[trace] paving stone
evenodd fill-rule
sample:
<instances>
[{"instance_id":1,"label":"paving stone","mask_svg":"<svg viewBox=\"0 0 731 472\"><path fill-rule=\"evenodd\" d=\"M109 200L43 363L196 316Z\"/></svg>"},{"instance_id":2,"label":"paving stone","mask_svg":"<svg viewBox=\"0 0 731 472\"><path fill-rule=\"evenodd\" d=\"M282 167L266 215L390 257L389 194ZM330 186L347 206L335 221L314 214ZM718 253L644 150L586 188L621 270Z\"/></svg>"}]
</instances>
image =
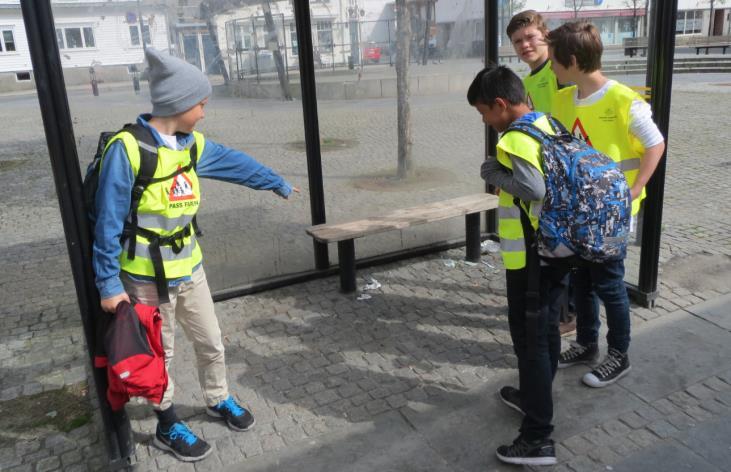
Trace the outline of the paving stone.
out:
<instances>
[{"instance_id":1,"label":"paving stone","mask_svg":"<svg viewBox=\"0 0 731 472\"><path fill-rule=\"evenodd\" d=\"M572 459L565 464L570 469L576 472L584 472L598 470L599 465L590 458L586 456L577 456Z\"/></svg>"},{"instance_id":2,"label":"paving stone","mask_svg":"<svg viewBox=\"0 0 731 472\"><path fill-rule=\"evenodd\" d=\"M647 427L649 430L660 438L665 439L677 433L678 429L666 420L660 420L650 423Z\"/></svg>"},{"instance_id":3,"label":"paving stone","mask_svg":"<svg viewBox=\"0 0 731 472\"><path fill-rule=\"evenodd\" d=\"M647 429L644 428L633 431L628 434L628 438L636 445L641 448L645 448L657 442L658 437Z\"/></svg>"},{"instance_id":4,"label":"paving stone","mask_svg":"<svg viewBox=\"0 0 731 472\"><path fill-rule=\"evenodd\" d=\"M639 415L635 411L627 414L621 415L619 419L625 424L631 428L636 429L644 427L649 421Z\"/></svg>"},{"instance_id":5,"label":"paving stone","mask_svg":"<svg viewBox=\"0 0 731 472\"><path fill-rule=\"evenodd\" d=\"M53 456L53 457L49 457L42 459L38 461L35 468L37 472L48 472L53 470L57 470L61 464L60 458Z\"/></svg>"},{"instance_id":6,"label":"paving stone","mask_svg":"<svg viewBox=\"0 0 731 472\"><path fill-rule=\"evenodd\" d=\"M568 449L575 455L586 455L597 446L588 441L585 437L577 435L563 441L563 445Z\"/></svg>"}]
</instances>

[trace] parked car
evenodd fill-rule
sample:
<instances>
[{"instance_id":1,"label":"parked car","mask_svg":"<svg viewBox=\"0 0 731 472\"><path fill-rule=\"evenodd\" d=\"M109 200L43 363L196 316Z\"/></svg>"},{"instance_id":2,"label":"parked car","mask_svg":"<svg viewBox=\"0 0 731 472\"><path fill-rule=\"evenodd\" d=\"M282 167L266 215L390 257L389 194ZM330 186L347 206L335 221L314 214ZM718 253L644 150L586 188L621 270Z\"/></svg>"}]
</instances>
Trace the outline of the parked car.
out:
<instances>
[{"instance_id":1,"label":"parked car","mask_svg":"<svg viewBox=\"0 0 731 472\"><path fill-rule=\"evenodd\" d=\"M364 49L363 54L363 58L364 62L375 64L380 63L381 53L381 48L371 41Z\"/></svg>"}]
</instances>

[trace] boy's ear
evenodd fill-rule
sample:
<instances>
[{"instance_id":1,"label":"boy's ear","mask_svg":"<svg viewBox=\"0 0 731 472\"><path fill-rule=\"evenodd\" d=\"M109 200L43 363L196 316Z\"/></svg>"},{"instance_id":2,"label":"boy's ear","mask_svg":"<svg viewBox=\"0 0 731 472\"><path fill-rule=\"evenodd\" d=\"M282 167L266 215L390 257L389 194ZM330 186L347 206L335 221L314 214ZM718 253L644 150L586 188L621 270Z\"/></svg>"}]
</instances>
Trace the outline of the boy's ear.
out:
<instances>
[{"instance_id":1,"label":"boy's ear","mask_svg":"<svg viewBox=\"0 0 731 472\"><path fill-rule=\"evenodd\" d=\"M578 64L577 59L575 55L571 55L571 60L570 67L578 67Z\"/></svg>"},{"instance_id":2,"label":"boy's ear","mask_svg":"<svg viewBox=\"0 0 731 472\"><path fill-rule=\"evenodd\" d=\"M508 108L509 104L505 99L498 97L494 98L494 102L493 106L497 106L502 111L506 110Z\"/></svg>"}]
</instances>

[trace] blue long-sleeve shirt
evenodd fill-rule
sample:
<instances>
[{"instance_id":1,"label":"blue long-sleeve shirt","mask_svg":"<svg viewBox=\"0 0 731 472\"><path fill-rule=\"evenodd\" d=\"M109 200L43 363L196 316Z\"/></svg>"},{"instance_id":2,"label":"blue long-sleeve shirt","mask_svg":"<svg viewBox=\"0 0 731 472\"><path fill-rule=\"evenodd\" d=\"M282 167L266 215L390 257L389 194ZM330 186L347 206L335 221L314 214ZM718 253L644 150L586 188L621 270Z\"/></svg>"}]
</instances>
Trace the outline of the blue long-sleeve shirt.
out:
<instances>
[{"instance_id":1,"label":"blue long-sleeve shirt","mask_svg":"<svg viewBox=\"0 0 731 472\"><path fill-rule=\"evenodd\" d=\"M96 207L93 252L93 266L96 276L96 282L101 298L107 298L124 293L124 288L120 278L120 268L119 259L122 249L120 240L131 202L131 192L135 178L123 144L120 140L110 145L104 157L95 202ZM199 177L209 178L242 185L259 190L271 190L281 197L287 198L292 191L292 186L274 171L243 152L231 149L206 139L204 148L196 167L196 172ZM168 146L158 133L148 122L150 115L140 115L136 121L150 130L159 146ZM188 135L178 135L178 149L188 148L195 139L192 133ZM172 285L177 285L188 277L168 281Z\"/></svg>"}]
</instances>

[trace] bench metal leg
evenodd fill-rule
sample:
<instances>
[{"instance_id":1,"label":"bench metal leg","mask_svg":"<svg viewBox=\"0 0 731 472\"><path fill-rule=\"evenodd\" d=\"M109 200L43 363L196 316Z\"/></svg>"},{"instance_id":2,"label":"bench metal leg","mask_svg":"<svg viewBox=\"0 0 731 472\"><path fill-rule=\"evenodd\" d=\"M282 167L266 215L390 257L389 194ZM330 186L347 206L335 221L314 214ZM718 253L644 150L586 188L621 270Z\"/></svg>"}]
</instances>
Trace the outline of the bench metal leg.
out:
<instances>
[{"instance_id":1,"label":"bench metal leg","mask_svg":"<svg viewBox=\"0 0 731 472\"><path fill-rule=\"evenodd\" d=\"M476 213L468 214L465 216L466 230L466 260L472 262L479 262L481 257L480 224L480 212Z\"/></svg>"},{"instance_id":2,"label":"bench metal leg","mask_svg":"<svg viewBox=\"0 0 731 472\"><path fill-rule=\"evenodd\" d=\"M339 269L341 289L342 293L350 293L356 291L356 278L355 255L354 242L353 238L348 240L340 241L338 243L338 253Z\"/></svg>"}]
</instances>

